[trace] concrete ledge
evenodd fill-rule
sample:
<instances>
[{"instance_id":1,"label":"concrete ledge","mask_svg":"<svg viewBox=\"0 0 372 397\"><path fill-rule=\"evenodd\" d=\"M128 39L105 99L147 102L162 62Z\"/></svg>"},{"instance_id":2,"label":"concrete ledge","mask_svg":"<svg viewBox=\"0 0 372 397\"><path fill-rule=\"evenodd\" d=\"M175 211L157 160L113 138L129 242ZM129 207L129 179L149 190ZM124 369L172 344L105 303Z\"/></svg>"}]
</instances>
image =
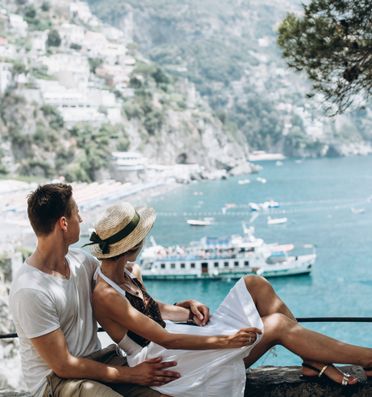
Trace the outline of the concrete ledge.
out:
<instances>
[{"instance_id":1,"label":"concrete ledge","mask_svg":"<svg viewBox=\"0 0 372 397\"><path fill-rule=\"evenodd\" d=\"M301 379L300 367L279 367L266 366L255 369L251 369L247 371L247 379L245 397L372 397L372 380L367 381L363 371L360 367L343 366L342 371L350 373L360 379L360 383L355 386L345 387L336 384L324 378L319 378L315 377L313 380ZM31 397L31 395L25 392L19 392L7 390L0 390L0 397ZM223 397L236 397L234 396L220 396ZM198 397L204 396L194 396Z\"/></svg>"},{"instance_id":2,"label":"concrete ledge","mask_svg":"<svg viewBox=\"0 0 372 397\"><path fill-rule=\"evenodd\" d=\"M316 377L310 380L301 378L300 367L277 367L266 366L255 369L249 369L247 372L247 380L245 393L245 397L372 397L372 381L367 381L362 368L354 366L342 366L341 369L359 378L360 383L354 386L349 386L345 387L334 383L323 377L321 378Z\"/></svg>"}]
</instances>

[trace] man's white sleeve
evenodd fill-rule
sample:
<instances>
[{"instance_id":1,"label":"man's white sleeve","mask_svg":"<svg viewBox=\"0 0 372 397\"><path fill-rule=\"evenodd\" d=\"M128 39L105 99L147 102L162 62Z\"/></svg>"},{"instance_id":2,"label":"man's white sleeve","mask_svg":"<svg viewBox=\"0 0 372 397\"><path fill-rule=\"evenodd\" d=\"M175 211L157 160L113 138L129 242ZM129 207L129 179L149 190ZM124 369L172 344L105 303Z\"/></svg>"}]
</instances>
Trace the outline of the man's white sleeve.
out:
<instances>
[{"instance_id":1,"label":"man's white sleeve","mask_svg":"<svg viewBox=\"0 0 372 397\"><path fill-rule=\"evenodd\" d=\"M38 290L28 288L24 288L14 293L12 305L12 313L14 321L16 324L18 332L22 332L26 338L33 338L47 334L59 328L60 328L60 322L54 304L48 295Z\"/></svg>"}]
</instances>

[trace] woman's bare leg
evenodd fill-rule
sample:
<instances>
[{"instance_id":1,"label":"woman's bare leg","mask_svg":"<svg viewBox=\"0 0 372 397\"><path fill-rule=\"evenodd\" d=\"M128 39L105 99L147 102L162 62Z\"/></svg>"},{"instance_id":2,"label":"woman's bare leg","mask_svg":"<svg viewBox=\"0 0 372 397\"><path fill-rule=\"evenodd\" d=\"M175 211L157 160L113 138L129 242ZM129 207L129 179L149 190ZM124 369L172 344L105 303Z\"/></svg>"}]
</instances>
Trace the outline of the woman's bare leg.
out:
<instances>
[{"instance_id":1,"label":"woman's bare leg","mask_svg":"<svg viewBox=\"0 0 372 397\"><path fill-rule=\"evenodd\" d=\"M246 276L245 279L246 286L254 301L257 309L261 317L263 317L278 313L284 315L293 321L297 322L294 315L287 306L275 292L270 283L262 277L258 276ZM252 350L248 359L245 363L247 367L256 361L271 348L275 345L271 337L266 338L267 331L265 326L265 332L263 337L259 343ZM308 358L304 357L299 354L305 362L317 368L322 368L326 364L318 360L315 361ZM316 375L316 372L304 367L302 372L311 375ZM340 376L342 376L342 372L338 371Z\"/></svg>"},{"instance_id":2,"label":"woman's bare leg","mask_svg":"<svg viewBox=\"0 0 372 397\"><path fill-rule=\"evenodd\" d=\"M289 319L295 320L294 315L286 305L275 292L273 288L269 282L265 278L258 276L246 276L244 279L247 288L252 298L261 317L267 316L271 314L280 313L286 315Z\"/></svg>"},{"instance_id":3,"label":"woman's bare leg","mask_svg":"<svg viewBox=\"0 0 372 397\"><path fill-rule=\"evenodd\" d=\"M334 362L348 364L360 365L364 367L372 367L372 349L366 348L344 343L329 337L302 327L301 325L282 314L272 314L262 318L265 330L263 337L245 360L246 367L252 365L260 356L260 352L264 352L274 345L282 345L308 362L316 362L329 364ZM334 368L330 368L329 376L336 381L341 381L342 374Z\"/></svg>"}]
</instances>

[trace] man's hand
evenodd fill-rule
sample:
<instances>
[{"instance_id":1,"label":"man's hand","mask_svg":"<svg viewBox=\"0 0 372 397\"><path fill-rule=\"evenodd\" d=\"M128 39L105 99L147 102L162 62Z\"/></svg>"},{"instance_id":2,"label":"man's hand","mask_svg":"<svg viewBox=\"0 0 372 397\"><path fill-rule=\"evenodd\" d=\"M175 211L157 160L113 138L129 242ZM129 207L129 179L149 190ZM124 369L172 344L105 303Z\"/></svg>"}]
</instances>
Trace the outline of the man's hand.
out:
<instances>
[{"instance_id":1,"label":"man's hand","mask_svg":"<svg viewBox=\"0 0 372 397\"><path fill-rule=\"evenodd\" d=\"M207 324L209 320L210 317L209 312L209 308L205 305L198 301L194 300L187 300L182 302L178 302L177 305L188 309L191 311L192 318L195 324L199 326L203 326Z\"/></svg>"},{"instance_id":2,"label":"man's hand","mask_svg":"<svg viewBox=\"0 0 372 397\"><path fill-rule=\"evenodd\" d=\"M174 371L166 370L164 369L177 365L176 361L163 362L161 357L151 359L147 360L131 368L132 372L131 377L131 382L133 383L150 386L160 386L164 384L168 383L179 378L180 374Z\"/></svg>"}]
</instances>

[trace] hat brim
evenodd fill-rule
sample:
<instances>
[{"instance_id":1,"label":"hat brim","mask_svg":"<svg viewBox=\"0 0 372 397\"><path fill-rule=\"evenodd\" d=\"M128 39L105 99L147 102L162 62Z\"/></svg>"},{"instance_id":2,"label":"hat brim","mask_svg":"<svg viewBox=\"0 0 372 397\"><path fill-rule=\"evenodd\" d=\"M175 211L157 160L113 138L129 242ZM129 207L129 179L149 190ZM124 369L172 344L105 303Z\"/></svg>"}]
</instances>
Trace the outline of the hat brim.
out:
<instances>
[{"instance_id":1,"label":"hat brim","mask_svg":"<svg viewBox=\"0 0 372 397\"><path fill-rule=\"evenodd\" d=\"M152 228L154 224L156 217L155 211L153 208L141 207L136 209L136 210L140 217L140 219L137 225L133 231L129 235L123 239L109 246L109 253L103 254L98 244L91 245L91 254L99 259L105 259L114 257L122 254L130 250L141 242L145 238Z\"/></svg>"}]
</instances>

